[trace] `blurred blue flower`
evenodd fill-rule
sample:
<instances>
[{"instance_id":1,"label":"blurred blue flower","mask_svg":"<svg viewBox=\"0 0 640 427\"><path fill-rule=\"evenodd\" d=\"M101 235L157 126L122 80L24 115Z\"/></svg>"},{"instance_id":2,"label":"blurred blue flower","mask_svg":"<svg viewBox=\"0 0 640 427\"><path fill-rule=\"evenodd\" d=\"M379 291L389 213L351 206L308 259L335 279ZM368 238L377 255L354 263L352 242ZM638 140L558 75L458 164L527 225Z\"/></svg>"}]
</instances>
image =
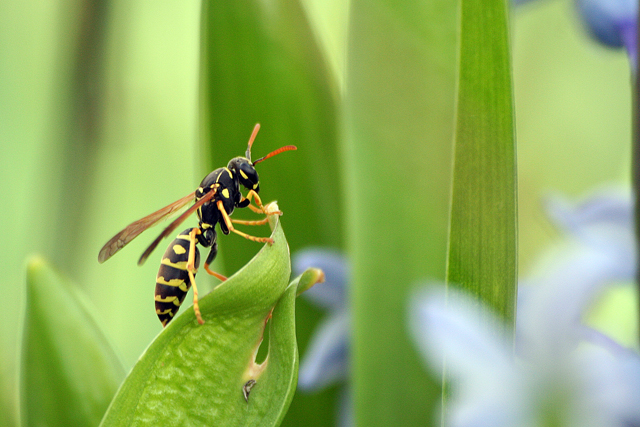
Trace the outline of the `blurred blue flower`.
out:
<instances>
[{"instance_id":1,"label":"blurred blue flower","mask_svg":"<svg viewBox=\"0 0 640 427\"><path fill-rule=\"evenodd\" d=\"M325 274L325 282L306 291L303 295L316 305L327 310L328 314L318 327L301 362L299 373L298 385L301 390L314 391L343 380L347 378L350 326L350 318L347 308L347 302L346 289L349 277L349 268L346 259L335 251L318 248L309 248L295 253L292 262L295 275L301 274L308 268L313 267L322 269Z\"/></svg>"},{"instance_id":2,"label":"blurred blue flower","mask_svg":"<svg viewBox=\"0 0 640 427\"><path fill-rule=\"evenodd\" d=\"M299 390L312 392L339 382L346 383L339 399L339 406L337 412L337 426L346 427L354 425L352 404L347 384L348 370L350 329L350 318L347 301L347 289L350 275L348 262L345 257L333 250L318 248L308 248L295 253L292 258L294 275L299 275L307 269L313 267L322 269L325 275L325 282L308 290L303 295L316 305L329 311L326 316L320 323L301 362L298 378Z\"/></svg>"},{"instance_id":3,"label":"blurred blue flower","mask_svg":"<svg viewBox=\"0 0 640 427\"><path fill-rule=\"evenodd\" d=\"M625 47L632 63L636 65L637 51L636 41L638 5L637 1L633 0L577 0L577 7L588 31L597 41L609 47L618 48Z\"/></svg>"},{"instance_id":4,"label":"blurred blue flower","mask_svg":"<svg viewBox=\"0 0 640 427\"><path fill-rule=\"evenodd\" d=\"M634 73L637 67L637 28L638 2L634 0L576 0L576 8L587 31L598 43L611 48L626 48ZM531 2L533 0L512 0L512 4L516 6Z\"/></svg>"},{"instance_id":5,"label":"blurred blue flower","mask_svg":"<svg viewBox=\"0 0 640 427\"><path fill-rule=\"evenodd\" d=\"M611 280L630 279L634 276L635 250L631 217L632 205L629 197L608 191L597 194L580 204L572 205L555 196L548 201L549 213L559 226L575 238L579 245L562 257L556 256L552 267L541 276L520 285L516 339L516 359L508 340L499 334L503 329L491 312L466 296L450 289L448 295L432 291L420 293L411 303L411 329L416 342L431 368L441 373L443 358L453 381L455 391L448 402L447 426L537 426L544 425L583 426L640 426L640 358L637 353L621 346L605 335L582 324L581 317L589 304Z\"/></svg>"}]
</instances>

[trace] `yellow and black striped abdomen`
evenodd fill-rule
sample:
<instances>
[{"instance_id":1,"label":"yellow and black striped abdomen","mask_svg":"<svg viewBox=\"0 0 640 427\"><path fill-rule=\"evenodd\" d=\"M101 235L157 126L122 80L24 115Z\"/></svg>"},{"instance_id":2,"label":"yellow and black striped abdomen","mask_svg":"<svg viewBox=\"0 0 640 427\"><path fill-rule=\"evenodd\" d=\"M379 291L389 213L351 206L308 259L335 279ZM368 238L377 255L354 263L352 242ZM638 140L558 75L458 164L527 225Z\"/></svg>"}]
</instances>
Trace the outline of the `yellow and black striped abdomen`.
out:
<instances>
[{"instance_id":1,"label":"yellow and black striped abdomen","mask_svg":"<svg viewBox=\"0 0 640 427\"><path fill-rule=\"evenodd\" d=\"M160 268L157 276L155 292L155 302L156 312L164 327L170 322L177 313L188 291L192 284L186 266L188 261L190 244L189 235L191 228L182 232L176 239L172 241L163 256ZM199 265L199 250L194 245L195 255L194 267L197 269Z\"/></svg>"}]
</instances>

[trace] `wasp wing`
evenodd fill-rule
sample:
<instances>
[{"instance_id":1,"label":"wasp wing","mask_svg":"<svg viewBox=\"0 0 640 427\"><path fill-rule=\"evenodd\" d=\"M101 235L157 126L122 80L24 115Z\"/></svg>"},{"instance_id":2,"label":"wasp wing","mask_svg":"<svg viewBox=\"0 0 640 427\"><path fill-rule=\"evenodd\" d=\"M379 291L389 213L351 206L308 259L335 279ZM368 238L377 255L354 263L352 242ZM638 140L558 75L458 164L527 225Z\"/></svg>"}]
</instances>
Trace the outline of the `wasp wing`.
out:
<instances>
[{"instance_id":1,"label":"wasp wing","mask_svg":"<svg viewBox=\"0 0 640 427\"><path fill-rule=\"evenodd\" d=\"M167 217L187 204L195 198L195 192L190 194L141 219L130 224L108 241L99 252L98 260L101 264L111 257L136 237L144 231Z\"/></svg>"},{"instance_id":2,"label":"wasp wing","mask_svg":"<svg viewBox=\"0 0 640 427\"><path fill-rule=\"evenodd\" d=\"M142 265L148 257L157 246L163 238L170 234L189 216L203 205L211 200L217 192L217 187L212 189L208 192L192 206L172 222L151 244L145 251L140 258L137 265Z\"/></svg>"}]
</instances>

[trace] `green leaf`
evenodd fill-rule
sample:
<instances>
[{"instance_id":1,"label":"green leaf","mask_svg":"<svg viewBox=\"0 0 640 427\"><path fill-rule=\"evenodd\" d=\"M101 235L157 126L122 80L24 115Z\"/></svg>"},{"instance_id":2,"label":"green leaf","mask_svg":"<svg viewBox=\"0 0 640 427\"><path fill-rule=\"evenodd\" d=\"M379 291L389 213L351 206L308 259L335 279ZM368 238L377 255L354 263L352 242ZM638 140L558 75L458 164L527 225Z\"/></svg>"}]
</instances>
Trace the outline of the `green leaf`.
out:
<instances>
[{"instance_id":1,"label":"green leaf","mask_svg":"<svg viewBox=\"0 0 640 427\"><path fill-rule=\"evenodd\" d=\"M98 424L124 375L124 368L92 315L94 311L71 283L40 258L36 257L30 260L27 267L27 295L20 372L20 397L22 426L94 426Z\"/></svg>"},{"instance_id":2,"label":"green leaf","mask_svg":"<svg viewBox=\"0 0 640 427\"><path fill-rule=\"evenodd\" d=\"M152 343L135 366L114 399L101 426L165 426L176 425L273 426L281 421L289 405L296 387L298 359L295 331L295 301L297 286L288 285L291 267L288 246L279 221L271 217L274 245L265 245L253 260L199 301L205 324L198 325L192 306L172 321L168 326ZM263 365L256 364L255 359L270 312L269 331L269 350ZM242 391L250 391L246 401ZM251 388L249 381L256 381Z\"/></svg>"},{"instance_id":3,"label":"green leaf","mask_svg":"<svg viewBox=\"0 0 640 427\"><path fill-rule=\"evenodd\" d=\"M503 0L462 0L460 24L461 28L457 114L447 282L460 286L490 306L511 326L507 335L513 335L517 284L517 201L516 159L513 104L507 19L508 15L507 3Z\"/></svg>"}]
</instances>

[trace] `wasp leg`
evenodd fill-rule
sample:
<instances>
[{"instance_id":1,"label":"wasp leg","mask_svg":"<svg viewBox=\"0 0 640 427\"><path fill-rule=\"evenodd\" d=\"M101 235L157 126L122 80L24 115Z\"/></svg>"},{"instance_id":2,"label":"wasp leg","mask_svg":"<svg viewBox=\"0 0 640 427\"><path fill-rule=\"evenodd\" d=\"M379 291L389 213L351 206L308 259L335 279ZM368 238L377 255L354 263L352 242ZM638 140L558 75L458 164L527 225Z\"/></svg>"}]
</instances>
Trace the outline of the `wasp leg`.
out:
<instances>
[{"instance_id":1,"label":"wasp leg","mask_svg":"<svg viewBox=\"0 0 640 427\"><path fill-rule=\"evenodd\" d=\"M192 285L193 291L193 305L196 318L199 324L204 324L199 307L198 300L198 292L195 279L194 273L196 272L195 263L195 247L197 240L197 235L202 233L199 228L195 228L189 233L189 237L190 243L188 260L186 265L186 269L188 273Z\"/></svg>"},{"instance_id":2,"label":"wasp leg","mask_svg":"<svg viewBox=\"0 0 640 427\"><path fill-rule=\"evenodd\" d=\"M254 199L256 206L254 206L250 203L247 207L248 207L254 212L259 214L272 215L282 215L282 212L280 211L267 212L263 205L259 196L253 189L248 192L246 199L250 202L252 198Z\"/></svg>"},{"instance_id":3,"label":"wasp leg","mask_svg":"<svg viewBox=\"0 0 640 427\"><path fill-rule=\"evenodd\" d=\"M265 243L267 242L273 245L273 239L266 237L258 237L249 235L245 233L234 228L231 220L224 207L222 200L217 201L217 206L219 210L223 217L226 226L227 226L228 230L233 232L247 239L257 242Z\"/></svg>"},{"instance_id":4,"label":"wasp leg","mask_svg":"<svg viewBox=\"0 0 640 427\"><path fill-rule=\"evenodd\" d=\"M222 281L226 281L227 279L227 277L220 274L211 270L210 269L208 264L204 264L206 265L204 267L206 272Z\"/></svg>"},{"instance_id":5,"label":"wasp leg","mask_svg":"<svg viewBox=\"0 0 640 427\"><path fill-rule=\"evenodd\" d=\"M228 280L226 279L228 278L216 272L212 271L209 267L210 265L214 260L217 254L218 249L216 240L214 241L206 261L204 265L204 268L206 272L222 281Z\"/></svg>"},{"instance_id":6,"label":"wasp leg","mask_svg":"<svg viewBox=\"0 0 640 427\"><path fill-rule=\"evenodd\" d=\"M263 218L265 219L259 220L243 220L231 219L232 223L254 226L259 225L263 225L267 223L268 221L268 217Z\"/></svg>"}]
</instances>

